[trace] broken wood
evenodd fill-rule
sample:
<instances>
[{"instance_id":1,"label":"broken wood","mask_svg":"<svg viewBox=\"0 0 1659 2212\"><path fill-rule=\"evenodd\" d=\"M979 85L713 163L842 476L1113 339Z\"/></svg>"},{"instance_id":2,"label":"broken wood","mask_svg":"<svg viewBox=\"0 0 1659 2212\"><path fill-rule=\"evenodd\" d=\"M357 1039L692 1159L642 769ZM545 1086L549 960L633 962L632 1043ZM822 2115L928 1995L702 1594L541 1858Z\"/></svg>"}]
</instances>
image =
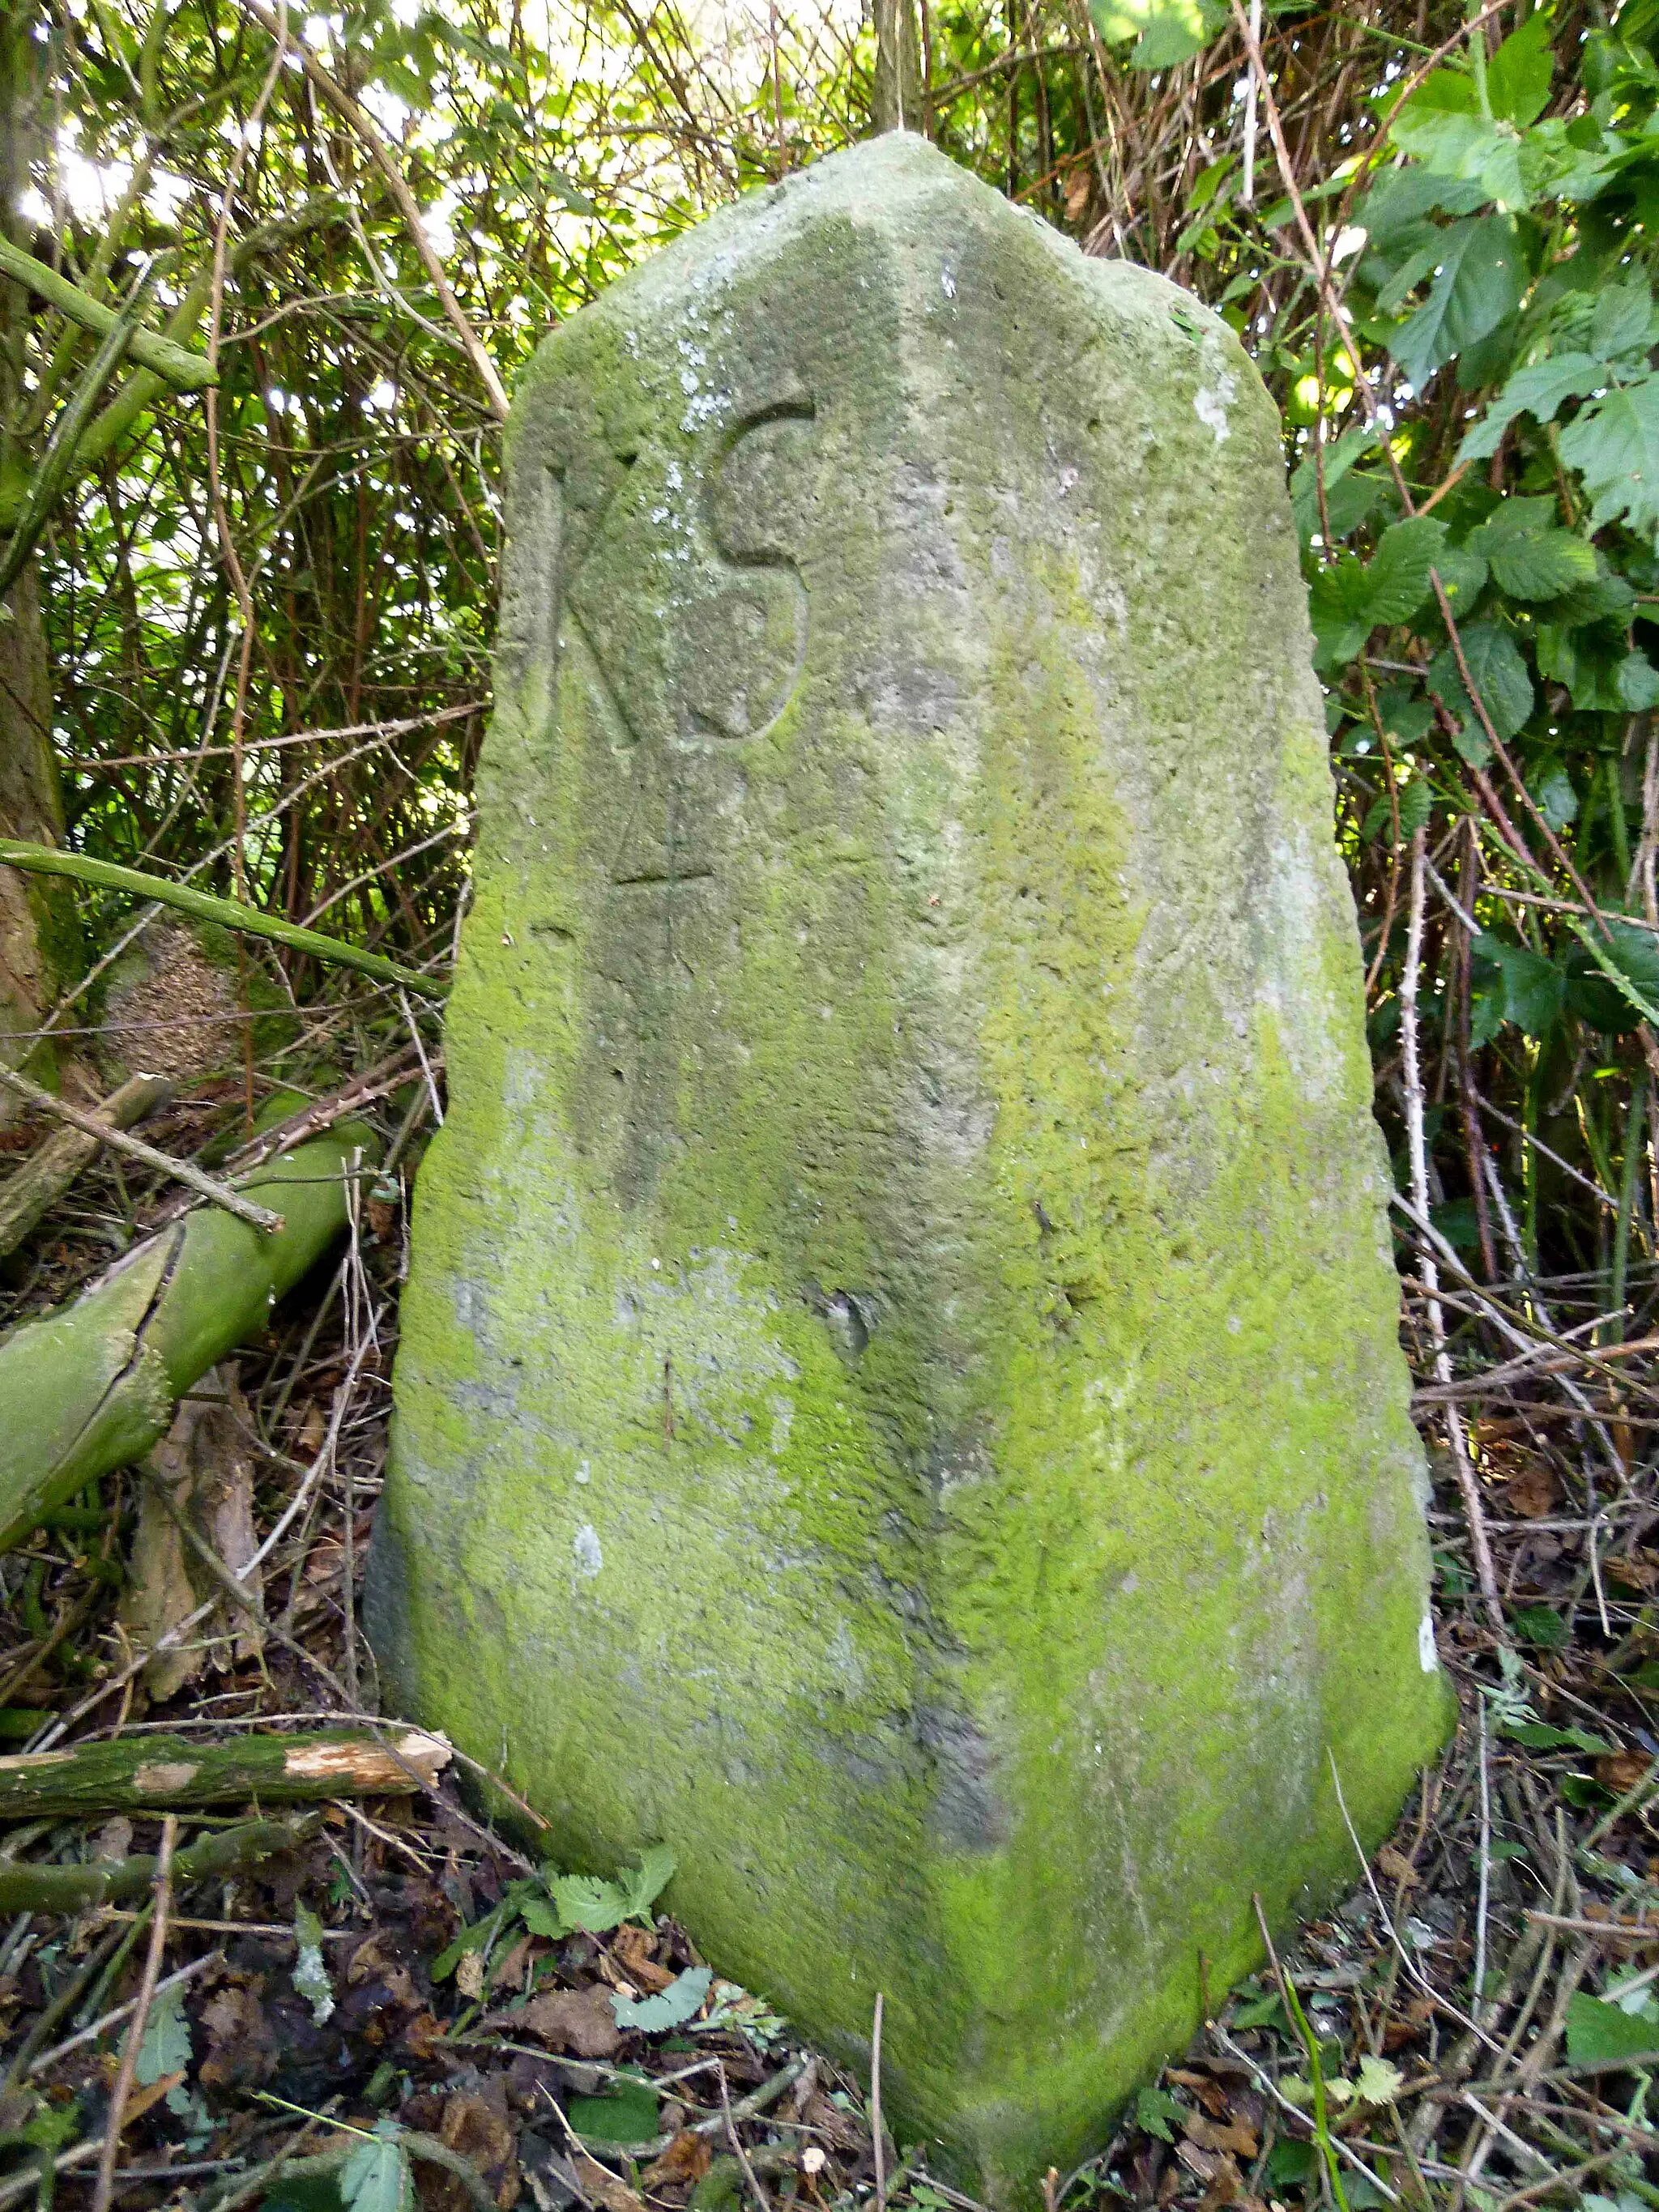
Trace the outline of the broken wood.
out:
<instances>
[{"instance_id":1,"label":"broken wood","mask_svg":"<svg viewBox=\"0 0 1659 2212\"><path fill-rule=\"evenodd\" d=\"M154 1855L138 1855L69 1865L43 1865L0 1859L0 1912L33 1911L70 1915L100 1905L123 1904L143 1895L154 1882L158 1862ZM306 1839L314 1830L320 1815L312 1815L295 1822L252 1821L210 1834L173 1857L173 1883L180 1887L198 1879L240 1872Z\"/></svg>"},{"instance_id":2,"label":"broken wood","mask_svg":"<svg viewBox=\"0 0 1659 2212\"><path fill-rule=\"evenodd\" d=\"M9 1255L29 1234L52 1205L69 1188L100 1149L100 1139L81 1126L64 1126L50 1136L0 1188L0 1258ZM131 1078L88 1113L88 1118L115 1130L125 1130L172 1097L172 1086L162 1076L141 1073Z\"/></svg>"},{"instance_id":3,"label":"broken wood","mask_svg":"<svg viewBox=\"0 0 1659 2212\"><path fill-rule=\"evenodd\" d=\"M118 1811L179 1809L240 1802L308 1802L343 1796L406 1795L431 1787L453 1755L446 1738L404 1728L387 1729L383 1737L343 1730L301 1736L246 1735L222 1743L203 1743L176 1736L139 1736L0 1759L0 1821L87 1817Z\"/></svg>"},{"instance_id":4,"label":"broken wood","mask_svg":"<svg viewBox=\"0 0 1659 2212\"><path fill-rule=\"evenodd\" d=\"M100 1121L98 1118L70 1105L14 1070L0 1066L0 1080L30 1104L86 1136L166 1175L252 1226L273 1235L282 1228L282 1217L251 1201L234 1190L186 1162Z\"/></svg>"},{"instance_id":5,"label":"broken wood","mask_svg":"<svg viewBox=\"0 0 1659 2212\"><path fill-rule=\"evenodd\" d=\"M270 1237L216 1209L191 1213L135 1249L79 1298L17 1328L0 1343L0 1553L24 1540L47 1514L89 1484L145 1455L168 1430L178 1398L223 1356L264 1326L276 1301L293 1287L347 1227L346 1180L379 1156L374 1137L362 1125L347 1123L261 1168L251 1186L279 1202L285 1226Z\"/></svg>"}]
</instances>

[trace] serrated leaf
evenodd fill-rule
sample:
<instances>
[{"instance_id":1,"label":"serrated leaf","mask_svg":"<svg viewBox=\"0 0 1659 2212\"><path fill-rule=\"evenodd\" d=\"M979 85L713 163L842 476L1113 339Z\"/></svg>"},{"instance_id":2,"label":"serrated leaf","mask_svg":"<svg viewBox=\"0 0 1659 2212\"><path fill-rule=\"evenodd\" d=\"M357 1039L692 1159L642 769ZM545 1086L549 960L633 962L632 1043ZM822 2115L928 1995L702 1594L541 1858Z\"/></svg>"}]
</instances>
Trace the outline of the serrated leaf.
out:
<instances>
[{"instance_id":1,"label":"serrated leaf","mask_svg":"<svg viewBox=\"0 0 1659 2212\"><path fill-rule=\"evenodd\" d=\"M1382 533L1373 558L1364 568L1364 592L1358 611L1373 624L1394 625L1409 620L1431 594L1431 571L1435 566L1445 540L1446 526L1436 517L1413 517L1393 525Z\"/></svg>"},{"instance_id":2,"label":"serrated leaf","mask_svg":"<svg viewBox=\"0 0 1659 2212\"><path fill-rule=\"evenodd\" d=\"M1166 2092L1155 2088L1142 2088L1137 2094L1135 2111L1135 2125L1144 2132L1155 2136L1167 2144L1173 2144L1172 2124L1178 2125L1184 2117L1184 2109L1176 2099Z\"/></svg>"},{"instance_id":3,"label":"serrated leaf","mask_svg":"<svg viewBox=\"0 0 1659 2212\"><path fill-rule=\"evenodd\" d=\"M191 2030L184 2011L185 1990L180 1986L161 1990L155 1997L136 2063L135 2077L140 2086L148 2087L163 2078L188 2070L192 2057Z\"/></svg>"},{"instance_id":4,"label":"serrated leaf","mask_svg":"<svg viewBox=\"0 0 1659 2212\"><path fill-rule=\"evenodd\" d=\"M1109 46L1136 41L1129 59L1131 66L1146 70L1159 70L1176 66L1203 50L1228 18L1224 0L1091 0L1091 14L1102 40Z\"/></svg>"},{"instance_id":5,"label":"serrated leaf","mask_svg":"<svg viewBox=\"0 0 1659 2212\"><path fill-rule=\"evenodd\" d=\"M594 1877L580 1875L557 1875L549 1879L548 1887L555 1905L567 1929L596 1934L605 1933L620 1925L629 1914L628 1896L613 1883Z\"/></svg>"},{"instance_id":6,"label":"serrated leaf","mask_svg":"<svg viewBox=\"0 0 1659 2212\"><path fill-rule=\"evenodd\" d=\"M1585 352L1570 352L1528 365L1514 373L1483 416L1465 435L1457 451L1460 462L1488 458L1496 453L1509 426L1521 413L1531 413L1541 425L1553 420L1568 398L1585 397L1607 382L1607 371L1602 362Z\"/></svg>"},{"instance_id":7,"label":"serrated leaf","mask_svg":"<svg viewBox=\"0 0 1659 2212\"><path fill-rule=\"evenodd\" d=\"M1569 1006L1593 1027L1611 1036L1629 1033L1644 1018L1652 1019L1659 1007L1659 939L1629 922L1608 919L1604 937L1600 929L1588 928L1565 959Z\"/></svg>"},{"instance_id":8,"label":"serrated leaf","mask_svg":"<svg viewBox=\"0 0 1659 2212\"><path fill-rule=\"evenodd\" d=\"M1391 351L1408 380L1419 390L1435 369L1493 330L1518 309L1524 288L1524 268L1513 217L1494 215L1455 222L1444 230L1437 258L1437 272L1426 301L1391 336Z\"/></svg>"},{"instance_id":9,"label":"serrated leaf","mask_svg":"<svg viewBox=\"0 0 1659 2212\"><path fill-rule=\"evenodd\" d=\"M1392 2105L1404 2082L1403 2072L1390 2063L1370 2053L1361 2056L1354 2083L1355 2091L1360 2103L1373 2106Z\"/></svg>"},{"instance_id":10,"label":"serrated leaf","mask_svg":"<svg viewBox=\"0 0 1659 2212\"><path fill-rule=\"evenodd\" d=\"M406 2212L413 2201L412 2179L396 2122L383 2120L378 2124L373 2137L361 2143L340 2168L337 2185L344 2212Z\"/></svg>"},{"instance_id":11,"label":"serrated leaf","mask_svg":"<svg viewBox=\"0 0 1659 2212\"><path fill-rule=\"evenodd\" d=\"M658 2033L684 2024L694 2017L704 2003L713 1980L712 1969L701 1967L684 1970L659 1994L635 2001L615 1993L612 2002L618 2027Z\"/></svg>"},{"instance_id":12,"label":"serrated leaf","mask_svg":"<svg viewBox=\"0 0 1659 2212\"><path fill-rule=\"evenodd\" d=\"M1513 945L1483 933L1473 940L1473 951L1498 969L1502 981L1501 1006L1504 1019L1513 1022L1527 1034L1538 1039L1547 1036L1559 1023L1565 1006L1565 977L1559 965L1523 945ZM1516 1615L1517 1633L1528 1634L1521 1624L1530 1616ZM1547 1616L1557 1629L1560 1624L1552 1613Z\"/></svg>"},{"instance_id":13,"label":"serrated leaf","mask_svg":"<svg viewBox=\"0 0 1659 2212\"><path fill-rule=\"evenodd\" d=\"M666 1845L656 1845L644 1854L639 1867L623 1869L617 1882L628 1896L628 1918L648 1918L656 1900L672 1876L677 1864L673 1850Z\"/></svg>"},{"instance_id":14,"label":"serrated leaf","mask_svg":"<svg viewBox=\"0 0 1659 2212\"><path fill-rule=\"evenodd\" d=\"M1581 1991L1574 1994L1569 2002L1566 2027L1567 2055L1572 2065L1594 2065L1639 2058L1659 2058L1659 2027L1626 2013L1619 2005L1604 2002Z\"/></svg>"},{"instance_id":15,"label":"serrated leaf","mask_svg":"<svg viewBox=\"0 0 1659 2212\"><path fill-rule=\"evenodd\" d=\"M572 1932L552 1902L545 1899L532 1897L526 1899L521 1907L521 1916L526 1926L531 1933L554 1942Z\"/></svg>"},{"instance_id":16,"label":"serrated leaf","mask_svg":"<svg viewBox=\"0 0 1659 2212\"><path fill-rule=\"evenodd\" d=\"M1659 670L1656 669L1644 651L1638 649L1628 653L1619 665L1615 682L1622 704L1632 712L1644 712L1659 703Z\"/></svg>"},{"instance_id":17,"label":"serrated leaf","mask_svg":"<svg viewBox=\"0 0 1659 2212\"><path fill-rule=\"evenodd\" d=\"M1596 555L1588 541L1553 524L1553 501L1513 498L1504 501L1486 522L1470 532L1467 542L1470 549L1486 560L1499 586L1515 598L1533 601L1552 599L1595 580L1597 574Z\"/></svg>"},{"instance_id":18,"label":"serrated leaf","mask_svg":"<svg viewBox=\"0 0 1659 2212\"><path fill-rule=\"evenodd\" d=\"M1595 526L1622 519L1633 532L1659 532L1659 378L1650 374L1589 404L1560 434L1559 447L1563 462L1581 473L1593 503L1591 520Z\"/></svg>"},{"instance_id":19,"label":"serrated leaf","mask_svg":"<svg viewBox=\"0 0 1659 2212\"><path fill-rule=\"evenodd\" d=\"M1496 623L1482 622L1469 625L1460 632L1464 658L1473 683L1500 739L1509 738L1525 723L1534 707L1534 689L1522 655L1510 635ZM1454 715L1469 719L1479 727L1479 717L1462 679L1455 653L1449 643L1431 663L1427 679L1428 686Z\"/></svg>"},{"instance_id":20,"label":"serrated leaf","mask_svg":"<svg viewBox=\"0 0 1659 2212\"><path fill-rule=\"evenodd\" d=\"M1554 60L1549 43L1549 21L1542 12L1537 12L1502 42L1486 65L1486 97L1493 115L1523 129L1535 121L1548 104Z\"/></svg>"}]
</instances>

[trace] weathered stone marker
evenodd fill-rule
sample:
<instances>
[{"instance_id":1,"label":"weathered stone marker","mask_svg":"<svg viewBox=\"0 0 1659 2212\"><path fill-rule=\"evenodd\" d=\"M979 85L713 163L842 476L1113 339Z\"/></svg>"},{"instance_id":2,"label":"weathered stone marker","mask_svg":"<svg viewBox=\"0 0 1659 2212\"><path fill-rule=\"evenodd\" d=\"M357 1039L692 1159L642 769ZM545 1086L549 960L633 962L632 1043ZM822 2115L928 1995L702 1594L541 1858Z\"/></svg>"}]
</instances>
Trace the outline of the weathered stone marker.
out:
<instances>
[{"instance_id":1,"label":"weathered stone marker","mask_svg":"<svg viewBox=\"0 0 1659 2212\"><path fill-rule=\"evenodd\" d=\"M1332 1777L1368 1844L1382 1833L1445 1717L1427 1622L1419 1451L1407 1418L1350 900L1331 842L1331 793L1274 410L1225 325L1161 279L1082 256L915 138L889 136L722 212L611 290L545 344L518 397L509 451L511 562L477 879L449 1030L453 1109L422 1176L398 1386L394 1467L374 1550L371 1616L397 1709L442 1725L554 1818L553 1856L602 1870L659 1838L679 1856L672 1901L713 1959L852 2057L884 1992L886 2097L1004 2195L1096 2140L1115 2101L1195 2021L1201 1952L1218 1993L1258 1956L1251 1892L1277 1917L1358 1875Z\"/></svg>"}]
</instances>

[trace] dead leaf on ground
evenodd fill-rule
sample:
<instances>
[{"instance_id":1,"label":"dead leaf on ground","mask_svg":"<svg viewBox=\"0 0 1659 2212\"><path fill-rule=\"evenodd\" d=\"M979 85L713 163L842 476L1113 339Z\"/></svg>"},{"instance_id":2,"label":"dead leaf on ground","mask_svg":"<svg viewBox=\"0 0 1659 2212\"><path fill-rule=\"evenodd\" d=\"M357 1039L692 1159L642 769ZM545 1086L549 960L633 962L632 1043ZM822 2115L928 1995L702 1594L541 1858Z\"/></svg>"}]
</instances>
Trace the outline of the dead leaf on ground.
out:
<instances>
[{"instance_id":1,"label":"dead leaf on ground","mask_svg":"<svg viewBox=\"0 0 1659 2212\"><path fill-rule=\"evenodd\" d=\"M603 2165L573 2145L562 2164L580 2196L589 2203L603 2208L603 2212L646 2212L642 2199Z\"/></svg>"},{"instance_id":2,"label":"dead leaf on ground","mask_svg":"<svg viewBox=\"0 0 1659 2212\"><path fill-rule=\"evenodd\" d=\"M1188 2140L1212 2152L1236 2154L1248 2160L1254 2160L1259 2153L1259 2143L1255 2133L1249 2125L1237 2118L1220 2123L1200 2114L1187 2114L1182 2122Z\"/></svg>"},{"instance_id":3,"label":"dead leaf on ground","mask_svg":"<svg viewBox=\"0 0 1659 2212\"><path fill-rule=\"evenodd\" d=\"M201 2018L210 2039L210 2050L198 2071L201 2083L207 2087L255 2087L263 2084L275 2070L277 2059L276 2039L258 1996L250 1988L232 1984L216 1993L204 2007Z\"/></svg>"},{"instance_id":4,"label":"dead leaf on ground","mask_svg":"<svg viewBox=\"0 0 1659 2212\"><path fill-rule=\"evenodd\" d=\"M657 1993L667 1988L675 1978L673 1971L659 1964L655 1957L657 1940L653 1933L631 1923L620 1928L611 1940L611 1949L615 1959L630 1980L648 1993Z\"/></svg>"},{"instance_id":5,"label":"dead leaf on ground","mask_svg":"<svg viewBox=\"0 0 1659 2212\"><path fill-rule=\"evenodd\" d=\"M1376 1864L1377 1871L1393 1881L1409 1885L1419 1880L1417 1871L1409 1860L1393 1844L1385 1844L1376 1855Z\"/></svg>"},{"instance_id":6,"label":"dead leaf on ground","mask_svg":"<svg viewBox=\"0 0 1659 2212\"><path fill-rule=\"evenodd\" d=\"M1532 1461L1522 1466L1505 1484L1504 1491L1504 1502L1515 1517L1524 1519L1542 1518L1551 1514L1558 1500L1557 1486L1551 1469L1540 1461Z\"/></svg>"},{"instance_id":7,"label":"dead leaf on ground","mask_svg":"<svg viewBox=\"0 0 1659 2212\"><path fill-rule=\"evenodd\" d=\"M1199 2212L1217 2212L1217 2208L1235 2203L1243 2196L1243 2179L1234 2159L1224 2153L1219 2159L1216 2172L1200 2200Z\"/></svg>"},{"instance_id":8,"label":"dead leaf on ground","mask_svg":"<svg viewBox=\"0 0 1659 2212\"><path fill-rule=\"evenodd\" d=\"M467 2159L480 2174L493 2196L499 2212L508 2212L521 2193L514 2131L505 2113L481 2094L457 2092L447 2098L437 2134L445 2145ZM417 2185L424 2212L465 2212L472 2201L460 2178L428 2164L422 2174L417 2167Z\"/></svg>"},{"instance_id":9,"label":"dead leaf on ground","mask_svg":"<svg viewBox=\"0 0 1659 2212\"><path fill-rule=\"evenodd\" d=\"M599 1984L580 1990L557 1990L534 1997L523 2008L490 2013L482 2025L490 2029L533 2034L553 2047L587 2058L605 2058L615 2053L622 2041L608 1990Z\"/></svg>"},{"instance_id":10,"label":"dead leaf on ground","mask_svg":"<svg viewBox=\"0 0 1659 2212\"><path fill-rule=\"evenodd\" d=\"M1196 2094L1212 2118L1225 2119L1229 2109L1226 2094L1211 2075L1188 2069L1172 2066L1166 2069L1166 2078L1172 2083L1187 2088Z\"/></svg>"},{"instance_id":11,"label":"dead leaf on ground","mask_svg":"<svg viewBox=\"0 0 1659 2212\"><path fill-rule=\"evenodd\" d=\"M1596 1760L1595 1769L1596 1781L1616 1796L1621 1796L1638 1786L1648 1773L1653 1762L1646 1753L1632 1749L1604 1755Z\"/></svg>"},{"instance_id":12,"label":"dead leaf on ground","mask_svg":"<svg viewBox=\"0 0 1659 2212\"><path fill-rule=\"evenodd\" d=\"M666 2185L695 2185L708 2172L713 2154L708 2138L687 2129L677 2133L666 2149L641 2177L647 2188Z\"/></svg>"}]
</instances>

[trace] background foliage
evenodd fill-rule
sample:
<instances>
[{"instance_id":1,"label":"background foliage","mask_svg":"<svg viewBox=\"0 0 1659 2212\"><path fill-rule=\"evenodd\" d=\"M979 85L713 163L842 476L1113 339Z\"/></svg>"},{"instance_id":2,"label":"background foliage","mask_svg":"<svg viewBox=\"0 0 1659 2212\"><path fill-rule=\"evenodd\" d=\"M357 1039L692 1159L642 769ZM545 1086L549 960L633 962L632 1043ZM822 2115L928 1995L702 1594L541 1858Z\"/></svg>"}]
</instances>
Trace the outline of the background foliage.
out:
<instances>
[{"instance_id":1,"label":"background foliage","mask_svg":"<svg viewBox=\"0 0 1659 2212\"><path fill-rule=\"evenodd\" d=\"M1130 255L1193 287L1235 324L1280 402L1333 747L1340 831L1363 915L1381 1109L1409 1187L1413 1085L1420 1095L1423 1194L1449 1247L1486 1278L1567 1269L1597 1275L1614 1308L1654 1243L1652 1016L1659 1011L1651 612L1659 600L1659 399L1651 262L1659 198L1659 5L1489 4L1472 21L1425 0L1267 7L1258 33L1232 0L931 1L921 13L921 126L950 153L1098 252ZM867 128L877 34L842 0L815 11L380 0L309 18L217 0L8 0L27 186L8 219L16 241L115 307L146 277L149 315L217 365L217 392L171 392L142 370L105 374L38 550L64 837L88 854L196 878L418 962L447 962L465 885L470 777L487 706L497 545L499 410L478 353L507 386L543 330L713 204ZM94 368L98 339L3 280L12 320L0 522L15 524ZM120 908L82 902L80 945L58 957L59 1000L116 939ZM419 210L427 256L369 142L375 131ZM95 1026L96 990L58 1008L60 1032ZM285 980L302 998L338 988L295 957ZM1425 908L1412 937L1413 839Z\"/></svg>"}]
</instances>

